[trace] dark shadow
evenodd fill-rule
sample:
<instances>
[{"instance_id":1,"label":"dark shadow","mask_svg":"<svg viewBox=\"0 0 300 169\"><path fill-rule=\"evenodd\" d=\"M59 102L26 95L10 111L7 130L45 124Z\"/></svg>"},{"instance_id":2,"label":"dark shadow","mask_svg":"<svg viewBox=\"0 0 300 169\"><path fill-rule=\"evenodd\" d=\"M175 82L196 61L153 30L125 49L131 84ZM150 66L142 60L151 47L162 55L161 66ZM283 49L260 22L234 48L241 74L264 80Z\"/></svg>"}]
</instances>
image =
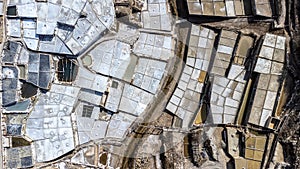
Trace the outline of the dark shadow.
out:
<instances>
[{"instance_id":1,"label":"dark shadow","mask_svg":"<svg viewBox=\"0 0 300 169\"><path fill-rule=\"evenodd\" d=\"M8 6L7 9L7 16L10 17L16 17L17 13L17 11L16 6Z\"/></svg>"},{"instance_id":2,"label":"dark shadow","mask_svg":"<svg viewBox=\"0 0 300 169\"><path fill-rule=\"evenodd\" d=\"M53 40L54 36L52 35L39 35L39 37L40 41L51 42Z\"/></svg>"},{"instance_id":3,"label":"dark shadow","mask_svg":"<svg viewBox=\"0 0 300 169\"><path fill-rule=\"evenodd\" d=\"M57 28L62 30L72 32L73 31L75 27L73 26L68 25L58 22L57 24ZM80 18L85 18L83 16L85 15L80 15Z\"/></svg>"},{"instance_id":4,"label":"dark shadow","mask_svg":"<svg viewBox=\"0 0 300 169\"><path fill-rule=\"evenodd\" d=\"M23 94L21 94L23 98L29 98L36 95L37 93L38 87L37 87L34 85L30 83L25 82L24 81L21 89L21 93Z\"/></svg>"},{"instance_id":5,"label":"dark shadow","mask_svg":"<svg viewBox=\"0 0 300 169\"><path fill-rule=\"evenodd\" d=\"M244 5L244 11L246 16L253 16L254 14L252 6L254 6L252 4L254 3L249 0L242 0Z\"/></svg>"}]
</instances>

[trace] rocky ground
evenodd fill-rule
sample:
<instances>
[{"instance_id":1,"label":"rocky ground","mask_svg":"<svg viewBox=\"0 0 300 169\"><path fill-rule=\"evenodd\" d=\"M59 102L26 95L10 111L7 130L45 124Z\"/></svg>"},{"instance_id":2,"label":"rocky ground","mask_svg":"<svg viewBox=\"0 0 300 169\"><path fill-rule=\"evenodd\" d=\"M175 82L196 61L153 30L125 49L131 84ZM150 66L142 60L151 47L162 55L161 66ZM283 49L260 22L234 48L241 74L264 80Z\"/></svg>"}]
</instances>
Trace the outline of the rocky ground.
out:
<instances>
[{"instance_id":1,"label":"rocky ground","mask_svg":"<svg viewBox=\"0 0 300 169\"><path fill-rule=\"evenodd\" d=\"M290 25L287 29L291 37L290 45L291 49L290 55L288 59L288 72L289 76L287 85L289 90L287 91L290 95L289 101L286 107L285 119L280 132L279 133L279 140L283 146L285 161L290 164L289 168L293 168L297 169L300 168L300 107L300 27L299 23L300 9L300 2L296 0L289 0L287 13L286 25Z\"/></svg>"}]
</instances>

